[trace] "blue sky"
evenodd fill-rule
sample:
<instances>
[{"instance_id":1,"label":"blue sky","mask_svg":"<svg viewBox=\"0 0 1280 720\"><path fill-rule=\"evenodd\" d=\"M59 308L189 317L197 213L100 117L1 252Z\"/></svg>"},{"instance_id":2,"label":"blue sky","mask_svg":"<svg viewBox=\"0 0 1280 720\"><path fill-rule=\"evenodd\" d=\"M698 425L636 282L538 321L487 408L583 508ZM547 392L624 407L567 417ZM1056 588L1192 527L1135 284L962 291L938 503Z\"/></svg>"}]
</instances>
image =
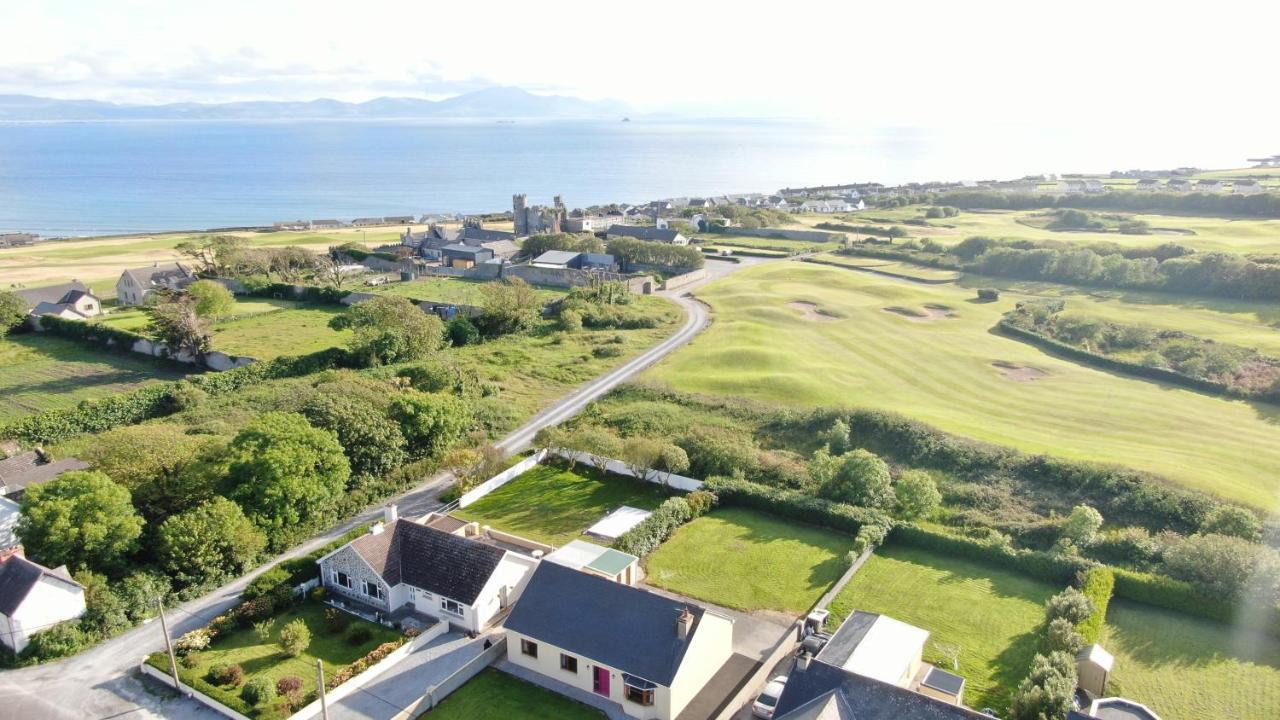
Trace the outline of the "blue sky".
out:
<instances>
[{"instance_id":1,"label":"blue sky","mask_svg":"<svg viewBox=\"0 0 1280 720\"><path fill-rule=\"evenodd\" d=\"M644 111L806 116L884 124L943 125L990 122L1119 122L1191 130L1211 124L1268 128L1280 103L1274 95L1274 55L1265 36L1280 24L1280 3L1243 2L1181 3L1136 1L1018 2L688 2L432 2L240 0L190 2L186 0L7 0L0 4L0 92L137 102L336 98L356 101L384 95L438 97L496 84L520 86L535 92L618 98Z\"/></svg>"}]
</instances>

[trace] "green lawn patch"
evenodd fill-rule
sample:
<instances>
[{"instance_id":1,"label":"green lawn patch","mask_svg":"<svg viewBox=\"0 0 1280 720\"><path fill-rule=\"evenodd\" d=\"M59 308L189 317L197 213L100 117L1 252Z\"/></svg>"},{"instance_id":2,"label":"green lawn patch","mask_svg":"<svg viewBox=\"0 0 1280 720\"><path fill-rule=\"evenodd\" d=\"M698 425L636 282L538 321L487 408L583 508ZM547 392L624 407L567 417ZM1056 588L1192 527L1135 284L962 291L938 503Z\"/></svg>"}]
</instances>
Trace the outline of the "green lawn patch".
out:
<instances>
[{"instance_id":1,"label":"green lawn patch","mask_svg":"<svg viewBox=\"0 0 1280 720\"><path fill-rule=\"evenodd\" d=\"M925 651L925 661L953 671L951 662L938 644L959 648L959 668L954 670L966 679L965 703L971 707L1005 709L1013 690L1028 670L1039 640L1036 632L1043 619L1043 603L1061 588L993 567L917 549L889 545L879 548L830 605L832 623L841 622L855 610L881 613L929 631L932 635Z\"/></svg>"},{"instance_id":2,"label":"green lawn patch","mask_svg":"<svg viewBox=\"0 0 1280 720\"><path fill-rule=\"evenodd\" d=\"M420 716L432 720L551 720L597 720L604 715L597 710L494 669L486 669L449 696L436 708Z\"/></svg>"},{"instance_id":3,"label":"green lawn patch","mask_svg":"<svg viewBox=\"0 0 1280 720\"><path fill-rule=\"evenodd\" d=\"M1251 720L1280 717L1280 640L1216 623L1122 600L1112 600L1102 643L1116 658L1108 694L1118 694L1142 702L1166 720L1197 720L1201 718L1231 718Z\"/></svg>"},{"instance_id":4,"label":"green lawn patch","mask_svg":"<svg viewBox=\"0 0 1280 720\"><path fill-rule=\"evenodd\" d=\"M350 335L350 331L335 331L327 325L332 318L345 312L345 306L305 305L296 308L264 312L220 322L215 327L213 345L215 349L233 355L243 355L265 360L285 355L301 355L344 344Z\"/></svg>"},{"instance_id":5,"label":"green lawn patch","mask_svg":"<svg viewBox=\"0 0 1280 720\"><path fill-rule=\"evenodd\" d=\"M754 511L736 508L723 508L697 519L684 526L646 560L647 583L719 605L742 610L772 610L796 614L806 612L848 568L848 556L853 538L830 531L773 518Z\"/></svg>"},{"instance_id":6,"label":"green lawn patch","mask_svg":"<svg viewBox=\"0 0 1280 720\"><path fill-rule=\"evenodd\" d=\"M461 278L439 277L429 277L406 282L392 282L379 286L358 288L354 291L403 296L423 301L464 304L477 306L482 305L484 297L483 288L489 281ZM567 295L567 290L539 286L535 288L537 294L545 303Z\"/></svg>"},{"instance_id":7,"label":"green lawn patch","mask_svg":"<svg viewBox=\"0 0 1280 720\"><path fill-rule=\"evenodd\" d=\"M453 514L464 519L480 521L497 529L551 545L560 546L580 536L588 527L622 505L650 509L657 507L666 497L656 485L600 472L579 462L572 472L561 464L539 465L469 506Z\"/></svg>"},{"instance_id":8,"label":"green lawn patch","mask_svg":"<svg viewBox=\"0 0 1280 720\"><path fill-rule=\"evenodd\" d=\"M181 367L141 355L98 350L87 344L64 338L28 333L0 338L0 423L47 410L74 408L78 403L136 389L151 382L178 380L186 375Z\"/></svg>"},{"instance_id":9,"label":"green lawn patch","mask_svg":"<svg viewBox=\"0 0 1280 720\"><path fill-rule=\"evenodd\" d=\"M179 663L179 674L183 682L232 708L253 718L288 717L279 698L252 708L240 697L244 684L257 677L268 677L272 684L284 676L296 676L302 680L301 691L304 697L316 694L316 659L323 661L326 679L383 644L402 637L397 631L352 617L350 626L341 634L332 634L327 630L324 615L327 605L308 600L293 609L276 614L269 639L265 644L259 640L253 629L237 629L215 638L208 649L198 653L195 667L188 668ZM277 644L281 628L300 617L311 631L312 639L309 648L296 658L287 657ZM244 672L244 682L237 687L214 685L208 678L210 666L239 664ZM168 657L163 653L155 653L148 660L149 664L169 673ZM352 633L361 628L369 633L369 639L358 643L351 642Z\"/></svg>"}]
</instances>

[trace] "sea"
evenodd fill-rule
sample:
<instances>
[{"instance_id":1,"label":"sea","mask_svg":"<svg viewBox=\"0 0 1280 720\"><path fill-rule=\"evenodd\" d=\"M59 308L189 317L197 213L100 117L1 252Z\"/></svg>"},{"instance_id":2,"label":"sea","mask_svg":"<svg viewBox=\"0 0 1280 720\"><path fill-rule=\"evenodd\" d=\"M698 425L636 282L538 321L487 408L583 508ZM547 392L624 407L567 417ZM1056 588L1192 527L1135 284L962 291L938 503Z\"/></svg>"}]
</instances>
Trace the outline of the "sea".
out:
<instances>
[{"instance_id":1,"label":"sea","mask_svg":"<svg viewBox=\"0 0 1280 720\"><path fill-rule=\"evenodd\" d=\"M21 231L61 237L270 225L285 220L503 211L510 208L512 193L527 193L531 203L548 203L559 194L571 208L619 201L637 203L665 197L775 191L783 187L875 181L891 185L911 181L1005 179L1029 174L1186 165L1238 167L1248 155L1266 150L1220 137L1211 152L1189 156L1186 145L1170 144L1140 130L1126 135L1110 127L1092 137L1085 127L1048 131L1030 126L873 127L853 121L636 119L624 121L160 121L0 124L0 232Z\"/></svg>"}]
</instances>

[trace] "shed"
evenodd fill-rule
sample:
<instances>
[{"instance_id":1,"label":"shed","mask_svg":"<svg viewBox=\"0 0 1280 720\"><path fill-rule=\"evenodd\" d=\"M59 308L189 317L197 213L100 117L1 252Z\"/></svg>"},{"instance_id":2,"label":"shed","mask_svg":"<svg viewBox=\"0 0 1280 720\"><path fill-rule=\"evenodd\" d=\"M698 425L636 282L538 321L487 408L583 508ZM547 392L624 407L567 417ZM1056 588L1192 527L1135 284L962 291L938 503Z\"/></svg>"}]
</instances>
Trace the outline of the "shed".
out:
<instances>
[{"instance_id":1,"label":"shed","mask_svg":"<svg viewBox=\"0 0 1280 720\"><path fill-rule=\"evenodd\" d=\"M582 254L578 252L558 250L549 250L536 257L532 262L533 266L540 267L563 269L577 268Z\"/></svg>"},{"instance_id":2,"label":"shed","mask_svg":"<svg viewBox=\"0 0 1280 720\"><path fill-rule=\"evenodd\" d=\"M1079 687L1097 697L1105 695L1106 686L1114 663L1114 657L1100 645L1095 643L1080 650L1076 658Z\"/></svg>"},{"instance_id":3,"label":"shed","mask_svg":"<svg viewBox=\"0 0 1280 720\"><path fill-rule=\"evenodd\" d=\"M444 246L441 250L442 263L448 266L458 268L471 268L492 258L494 252L487 248L470 246L463 244L456 243Z\"/></svg>"}]
</instances>

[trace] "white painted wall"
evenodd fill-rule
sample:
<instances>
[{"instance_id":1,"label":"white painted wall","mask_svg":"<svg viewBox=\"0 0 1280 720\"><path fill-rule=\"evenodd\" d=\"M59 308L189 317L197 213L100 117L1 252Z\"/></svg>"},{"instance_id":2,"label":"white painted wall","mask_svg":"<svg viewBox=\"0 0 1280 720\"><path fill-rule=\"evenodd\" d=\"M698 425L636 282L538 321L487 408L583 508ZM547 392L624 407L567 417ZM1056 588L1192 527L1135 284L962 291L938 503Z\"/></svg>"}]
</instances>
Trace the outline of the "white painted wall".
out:
<instances>
[{"instance_id":1,"label":"white painted wall","mask_svg":"<svg viewBox=\"0 0 1280 720\"><path fill-rule=\"evenodd\" d=\"M475 606L477 626L476 630L486 627L501 610L514 604L522 592L538 562L532 558L514 553L508 551L476 600ZM505 587L506 605L502 604Z\"/></svg>"},{"instance_id":2,"label":"white painted wall","mask_svg":"<svg viewBox=\"0 0 1280 720\"><path fill-rule=\"evenodd\" d=\"M18 653L29 643L30 636L55 624L80 617L86 611L83 588L75 587L43 575L11 617L1 616L5 631L0 641Z\"/></svg>"},{"instance_id":3,"label":"white painted wall","mask_svg":"<svg viewBox=\"0 0 1280 720\"><path fill-rule=\"evenodd\" d=\"M733 620L705 610L694 632L693 637L671 689L671 714L677 716L730 658L732 654L733 638Z\"/></svg>"},{"instance_id":4,"label":"white painted wall","mask_svg":"<svg viewBox=\"0 0 1280 720\"><path fill-rule=\"evenodd\" d=\"M463 495L459 499L459 507L464 508L509 482L538 464L546 457L548 451L544 449L536 452L532 455L477 486Z\"/></svg>"}]
</instances>

